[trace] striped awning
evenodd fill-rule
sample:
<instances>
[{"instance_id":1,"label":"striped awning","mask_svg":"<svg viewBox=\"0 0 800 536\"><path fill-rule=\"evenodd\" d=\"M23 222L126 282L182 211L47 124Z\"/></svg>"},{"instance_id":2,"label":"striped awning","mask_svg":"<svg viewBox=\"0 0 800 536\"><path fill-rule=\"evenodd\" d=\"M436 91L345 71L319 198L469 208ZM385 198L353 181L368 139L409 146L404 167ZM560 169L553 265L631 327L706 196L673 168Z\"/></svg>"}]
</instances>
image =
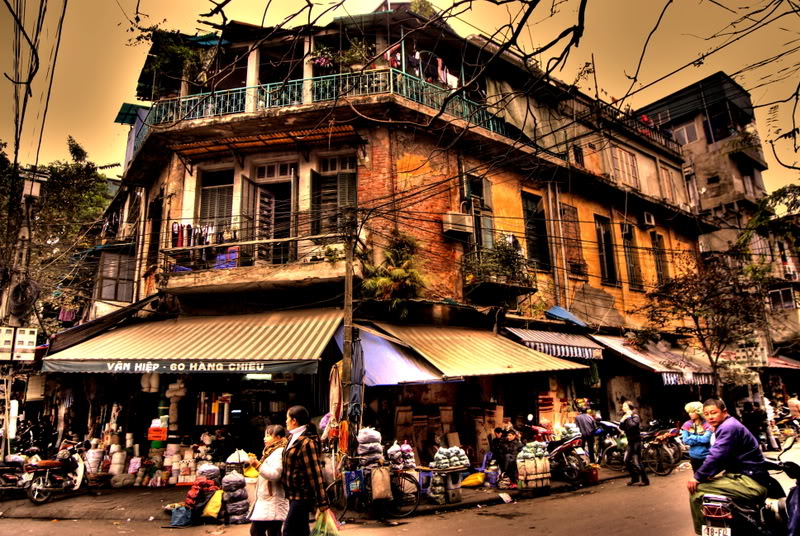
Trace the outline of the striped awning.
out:
<instances>
[{"instance_id":1,"label":"striped awning","mask_svg":"<svg viewBox=\"0 0 800 536\"><path fill-rule=\"evenodd\" d=\"M557 358L521 345L490 331L456 327L424 326L403 326L380 323L376 325L386 332L407 344L443 373L448 378L530 372L586 369L586 366Z\"/></svg>"},{"instance_id":2,"label":"striped awning","mask_svg":"<svg viewBox=\"0 0 800 536\"><path fill-rule=\"evenodd\" d=\"M264 312L255 314L216 316L184 316L173 319L139 323L116 328L86 341L44 358L42 370L51 372L170 373L227 373L280 372L316 373L318 360L342 319L342 310L330 308Z\"/></svg>"},{"instance_id":3,"label":"striped awning","mask_svg":"<svg viewBox=\"0 0 800 536\"><path fill-rule=\"evenodd\" d=\"M660 349L654 344L646 344L644 348L635 347L628 338L622 337L592 335L592 338L633 364L642 368L661 375L664 385L688 385L713 384L713 378L711 368L701 364L690 355L683 355L667 350Z\"/></svg>"},{"instance_id":4,"label":"striped awning","mask_svg":"<svg viewBox=\"0 0 800 536\"><path fill-rule=\"evenodd\" d=\"M592 359L602 359L602 346L587 337L582 335L507 327L508 331L520 339L523 344L538 351L557 357Z\"/></svg>"},{"instance_id":5,"label":"striped awning","mask_svg":"<svg viewBox=\"0 0 800 536\"><path fill-rule=\"evenodd\" d=\"M765 368L784 369L796 370L800 370L800 361L785 357L781 356L775 356L771 357L768 357L768 362Z\"/></svg>"}]
</instances>

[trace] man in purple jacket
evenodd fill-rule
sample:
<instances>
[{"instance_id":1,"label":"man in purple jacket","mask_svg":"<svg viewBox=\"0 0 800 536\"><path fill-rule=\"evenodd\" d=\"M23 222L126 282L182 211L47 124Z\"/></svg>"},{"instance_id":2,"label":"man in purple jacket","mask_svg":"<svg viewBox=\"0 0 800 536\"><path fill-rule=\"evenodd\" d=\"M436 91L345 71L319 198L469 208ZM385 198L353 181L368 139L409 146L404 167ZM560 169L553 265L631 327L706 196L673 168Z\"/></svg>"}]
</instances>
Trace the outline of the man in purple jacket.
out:
<instances>
[{"instance_id":1,"label":"man in purple jacket","mask_svg":"<svg viewBox=\"0 0 800 536\"><path fill-rule=\"evenodd\" d=\"M703 464L688 482L687 487L691 495L690 504L696 534L700 534L703 518L702 511L703 495L708 493L721 495L736 499L742 499L754 503L764 500L767 493L766 482L769 476L765 466L765 461L756 439L738 420L730 416L723 401L716 399L710 399L705 402L703 410L707 422L714 430L714 442ZM716 476L723 471L724 475Z\"/></svg>"}]
</instances>

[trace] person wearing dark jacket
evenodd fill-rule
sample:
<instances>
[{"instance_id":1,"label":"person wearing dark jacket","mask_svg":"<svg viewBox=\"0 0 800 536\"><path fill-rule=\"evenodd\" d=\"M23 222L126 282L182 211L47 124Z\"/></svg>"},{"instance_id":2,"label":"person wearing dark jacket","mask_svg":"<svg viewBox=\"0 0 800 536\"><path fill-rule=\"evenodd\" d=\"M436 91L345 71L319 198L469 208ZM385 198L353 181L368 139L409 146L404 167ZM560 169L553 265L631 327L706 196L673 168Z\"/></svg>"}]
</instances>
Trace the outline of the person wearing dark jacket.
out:
<instances>
[{"instance_id":1,"label":"person wearing dark jacket","mask_svg":"<svg viewBox=\"0 0 800 536\"><path fill-rule=\"evenodd\" d=\"M510 487L513 488L517 488L518 473L517 464L517 456L522 447L521 441L518 439L516 430L511 429L506 432L505 442L503 449L505 460L505 466L504 471L511 482Z\"/></svg>"},{"instance_id":2,"label":"person wearing dark jacket","mask_svg":"<svg viewBox=\"0 0 800 536\"><path fill-rule=\"evenodd\" d=\"M695 532L700 535L703 520L702 507L703 497L706 493L722 495L734 499L742 499L753 503L763 500L767 493L767 484L770 478L757 440L740 422L728 414L726 406L722 400L710 399L705 402L703 410L707 421L714 430L714 442L702 465L687 483L687 487L691 496L690 503ZM724 475L714 478L724 470Z\"/></svg>"},{"instance_id":3,"label":"person wearing dark jacket","mask_svg":"<svg viewBox=\"0 0 800 536\"><path fill-rule=\"evenodd\" d=\"M631 486L639 484L643 486L649 486L650 482L641 460L642 452L642 445L640 425L640 420L635 407L631 402L625 401L622 406L624 414L619 426L621 430L625 433L628 443L627 449L625 455L625 461L631 480L627 485Z\"/></svg>"},{"instance_id":4,"label":"person wearing dark jacket","mask_svg":"<svg viewBox=\"0 0 800 536\"><path fill-rule=\"evenodd\" d=\"M597 424L593 416L588 414L586 407L580 407L580 413L575 417L575 421L581 434L583 444L586 448L589 459L592 463L595 463L595 451L594 447L595 439L594 432L597 427Z\"/></svg>"},{"instance_id":5,"label":"person wearing dark jacket","mask_svg":"<svg viewBox=\"0 0 800 536\"><path fill-rule=\"evenodd\" d=\"M320 460L320 450L319 439L315 425L311 423L307 409L301 406L292 406L287 413L286 428L291 436L283 455L283 472L281 476L281 482L285 490L285 495L289 502L289 508L284 526L283 536L306 536L310 534L309 517L315 506L321 511L326 510L328 506Z\"/></svg>"}]
</instances>

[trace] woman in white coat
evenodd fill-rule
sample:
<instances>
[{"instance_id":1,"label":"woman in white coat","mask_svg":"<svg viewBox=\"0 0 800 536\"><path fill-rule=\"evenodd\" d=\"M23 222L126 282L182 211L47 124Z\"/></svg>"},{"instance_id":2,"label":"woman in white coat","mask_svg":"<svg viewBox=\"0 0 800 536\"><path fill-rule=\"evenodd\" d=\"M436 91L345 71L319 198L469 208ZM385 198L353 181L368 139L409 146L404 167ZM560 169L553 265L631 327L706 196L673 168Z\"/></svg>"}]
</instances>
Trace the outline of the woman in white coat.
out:
<instances>
[{"instance_id":1,"label":"woman in white coat","mask_svg":"<svg viewBox=\"0 0 800 536\"><path fill-rule=\"evenodd\" d=\"M285 493L280 481L283 470L282 463L283 452L288 443L284 427L280 425L271 425L266 428L264 440L265 446L261 460L251 459L251 463L259 472L256 491L256 499L252 507L250 518L251 522L250 536L280 536L283 524L288 512L289 502L285 497Z\"/></svg>"}]
</instances>

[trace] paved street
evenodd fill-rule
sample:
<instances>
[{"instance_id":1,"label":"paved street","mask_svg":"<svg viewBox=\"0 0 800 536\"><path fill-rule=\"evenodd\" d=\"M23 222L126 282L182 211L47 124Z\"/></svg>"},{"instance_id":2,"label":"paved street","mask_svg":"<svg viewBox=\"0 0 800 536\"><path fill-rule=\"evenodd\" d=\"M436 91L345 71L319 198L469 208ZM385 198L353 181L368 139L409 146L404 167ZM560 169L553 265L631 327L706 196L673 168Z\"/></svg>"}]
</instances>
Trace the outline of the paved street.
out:
<instances>
[{"instance_id":1,"label":"paved street","mask_svg":"<svg viewBox=\"0 0 800 536\"><path fill-rule=\"evenodd\" d=\"M684 468L667 477L652 477L651 487L627 487L624 479L609 480L593 487L505 504L475 507L462 510L424 515L401 521L395 526L388 526L374 521L347 523L342 528L342 534L356 536L438 536L442 534L469 536L501 535L534 531L538 535L553 536L606 534L611 530L615 536L667 535L672 536L689 536L693 534L688 508L685 482L689 476L689 470ZM53 520L3 519L0 513L0 535L71 536L98 536L130 534L137 536L153 536L179 533L188 536L219 535L244 536L249 533L249 525L221 527L208 525L183 529L169 529L167 517L155 511L154 520L148 521L140 516L128 520ZM789 452L785 458L800 462L800 447ZM793 483L783 475L776 475L787 490ZM61 502L61 511L68 514L69 499ZM0 503L0 512L11 503Z\"/></svg>"}]
</instances>

